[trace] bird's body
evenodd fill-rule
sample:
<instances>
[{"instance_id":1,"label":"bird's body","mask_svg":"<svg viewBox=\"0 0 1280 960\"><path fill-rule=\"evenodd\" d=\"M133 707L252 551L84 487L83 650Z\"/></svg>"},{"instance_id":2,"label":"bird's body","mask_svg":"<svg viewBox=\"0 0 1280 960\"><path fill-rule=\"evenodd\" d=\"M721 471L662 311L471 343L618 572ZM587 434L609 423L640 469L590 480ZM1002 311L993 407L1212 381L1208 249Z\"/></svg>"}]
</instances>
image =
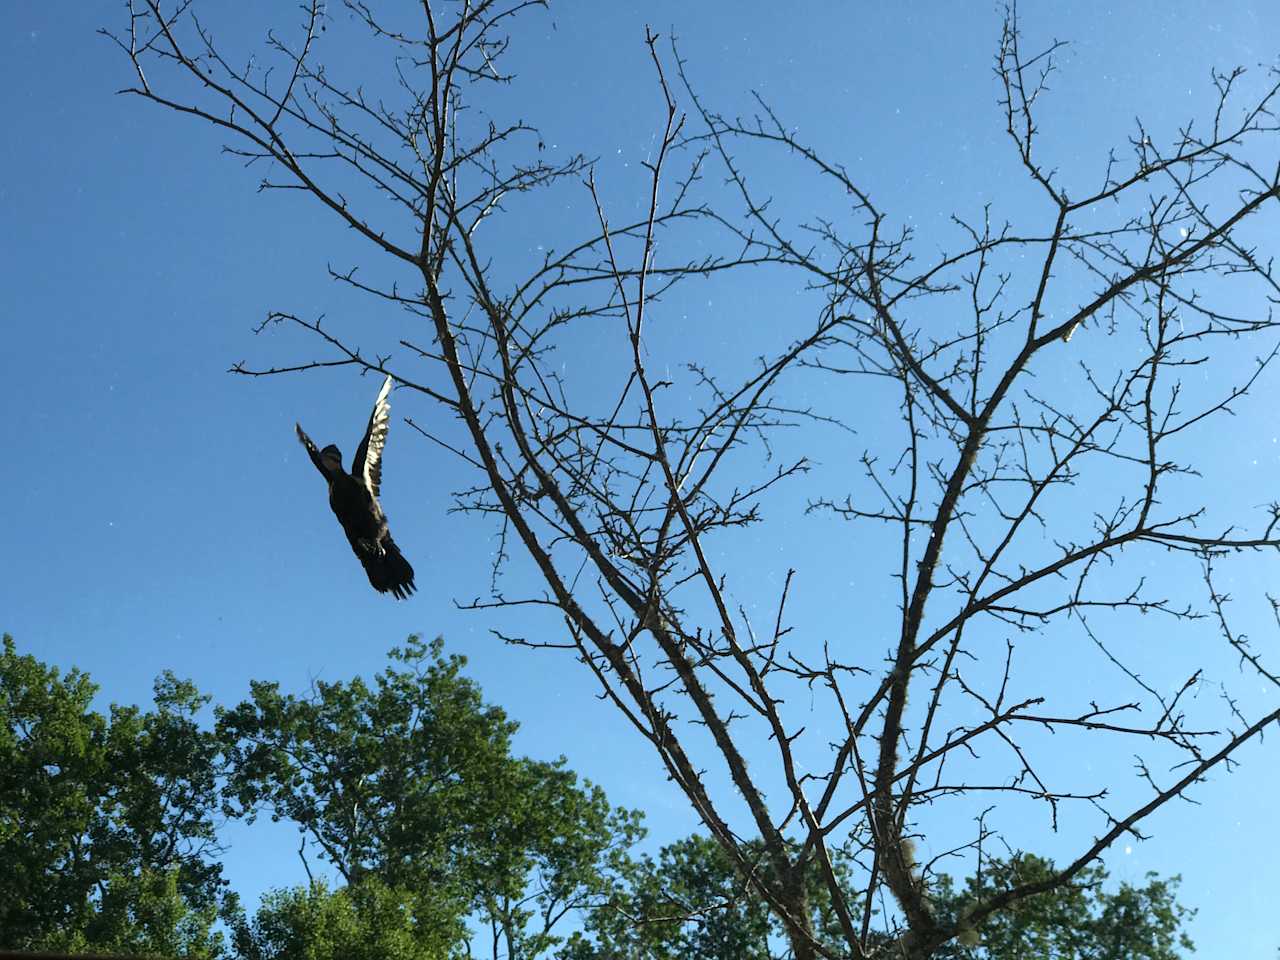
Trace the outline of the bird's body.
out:
<instances>
[{"instance_id":1,"label":"bird's body","mask_svg":"<svg viewBox=\"0 0 1280 960\"><path fill-rule=\"evenodd\" d=\"M415 590L413 569L402 555L390 534L386 518L379 504L354 476L344 473L329 480L329 504L341 524L353 550L364 567L372 586L380 592L390 592L398 599L403 599Z\"/></svg>"},{"instance_id":2,"label":"bird's body","mask_svg":"<svg viewBox=\"0 0 1280 960\"><path fill-rule=\"evenodd\" d=\"M415 592L414 571L391 537L386 518L377 499L380 492L381 456L389 425L389 394L393 378L388 376L378 396L364 437L353 460L351 473L343 469L340 450L332 444L319 451L300 426L296 424L296 432L318 470L324 475L328 484L330 506L339 521L356 556L363 566L372 586L380 593L390 592L399 600Z\"/></svg>"}]
</instances>

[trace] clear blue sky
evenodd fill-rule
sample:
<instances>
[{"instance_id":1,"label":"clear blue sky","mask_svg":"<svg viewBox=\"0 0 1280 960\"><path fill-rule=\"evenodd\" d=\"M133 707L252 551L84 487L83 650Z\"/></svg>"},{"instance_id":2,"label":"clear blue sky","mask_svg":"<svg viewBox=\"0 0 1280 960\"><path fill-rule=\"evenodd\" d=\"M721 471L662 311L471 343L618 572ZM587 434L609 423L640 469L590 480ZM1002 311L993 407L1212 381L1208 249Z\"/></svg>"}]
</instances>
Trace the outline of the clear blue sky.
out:
<instances>
[{"instance_id":1,"label":"clear blue sky","mask_svg":"<svg viewBox=\"0 0 1280 960\"><path fill-rule=\"evenodd\" d=\"M257 195L256 176L219 153L220 139L205 128L113 91L129 82L127 63L95 29L122 21L121 4L13 3L0 12L0 280L0 442L10 458L0 501L0 628L45 662L89 671L109 702L148 702L152 679L165 668L192 679L219 702L237 702L251 679L279 679L287 689L379 670L386 650L412 632L445 635L449 650L465 653L486 695L522 722L519 749L542 758L564 753L573 767L604 786L615 803L643 808L659 843L693 830L696 822L638 739L595 695L594 681L569 660L505 647L487 633L499 620L453 606L485 592L496 531L476 518L448 513L451 492L470 480L464 470L407 430L398 416L441 416L397 394L384 472L384 502L398 539L418 570L419 595L400 605L369 590L324 502L324 489L291 433L296 418L318 442L354 449L378 384L343 372L250 381L225 373L233 361L283 362L315 353L307 340L250 331L270 308L306 314L369 309L371 323L393 322L336 291L323 269L362 263L369 251L298 195ZM814 145L839 157L899 221L913 223L926 252L951 240L945 217L1004 202L1000 217L1035 215L999 172L1010 167L991 67L1000 15L990 4L804 4L703 2L594 3L578 0L526 19L512 54L523 77L507 109L541 125L549 149L594 154L609 198L634 197L659 117L643 42L645 24L676 32L707 101L724 112L751 111L749 92L757 89ZM1280 45L1280 5L1250 3L1023 4L1028 36L1073 40L1044 119L1062 159L1098 174L1108 146L1125 142L1136 114L1163 132L1205 108L1209 69L1275 64ZM1176 803L1147 823L1154 839L1107 857L1116 877L1183 873L1183 901L1201 910L1190 930L1204 957L1272 956L1280 940L1272 901L1280 883L1280 837L1274 812L1279 779L1274 739L1243 751L1243 769L1197 789L1198 806ZM1241 503L1272 501L1280 474L1271 418L1273 383L1204 452L1230 478ZM871 557L849 565L809 520L751 535L761 581L808 561L816 594L844 577L889 592ZM300 881L292 843L247 845L233 833L227 876L250 900L265 887ZM1077 847L1078 836L1049 836L1039 819L1020 834L1028 847L1059 855ZM708 349L731 348L736 328L712 326L692 342ZM1265 587L1264 573L1244 573L1236 589ZM832 452L827 466L840 470L854 449Z\"/></svg>"}]
</instances>

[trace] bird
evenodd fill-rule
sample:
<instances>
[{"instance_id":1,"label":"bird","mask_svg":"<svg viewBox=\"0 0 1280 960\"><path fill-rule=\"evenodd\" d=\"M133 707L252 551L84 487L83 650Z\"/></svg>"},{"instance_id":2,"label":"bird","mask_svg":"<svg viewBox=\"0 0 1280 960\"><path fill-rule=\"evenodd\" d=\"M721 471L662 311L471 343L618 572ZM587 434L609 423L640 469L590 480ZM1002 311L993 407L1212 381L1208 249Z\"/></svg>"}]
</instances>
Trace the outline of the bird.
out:
<instances>
[{"instance_id":1,"label":"bird","mask_svg":"<svg viewBox=\"0 0 1280 960\"><path fill-rule=\"evenodd\" d=\"M389 429L390 415L389 399L393 378L388 375L379 391L363 438L353 459L350 474L343 468L341 450L331 443L320 451L299 424L295 423L297 437L306 449L313 463L328 482L330 507L340 523L355 554L363 566L371 585L380 593L390 593L400 601L415 592L414 570L399 550L389 531L387 519L379 503L382 455Z\"/></svg>"}]
</instances>

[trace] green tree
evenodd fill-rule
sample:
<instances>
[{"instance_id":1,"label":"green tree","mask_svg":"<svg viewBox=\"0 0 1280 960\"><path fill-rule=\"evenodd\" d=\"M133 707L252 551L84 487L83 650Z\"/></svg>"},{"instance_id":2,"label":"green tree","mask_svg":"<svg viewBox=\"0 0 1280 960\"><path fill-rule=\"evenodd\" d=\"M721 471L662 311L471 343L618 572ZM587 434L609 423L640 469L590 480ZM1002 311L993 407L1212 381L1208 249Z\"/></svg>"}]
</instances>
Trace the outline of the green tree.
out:
<instances>
[{"instance_id":1,"label":"green tree","mask_svg":"<svg viewBox=\"0 0 1280 960\"><path fill-rule=\"evenodd\" d=\"M18 655L12 638L5 635L0 656L0 865L0 945L21 948L98 949L195 957L218 956L222 940L211 932L222 883L215 832L217 743L210 732L202 730L194 718L207 701L192 685L166 674L155 683L155 710L112 706L108 716L91 709L97 688L84 673L73 670L64 675L28 655Z\"/></svg>"},{"instance_id":2,"label":"green tree","mask_svg":"<svg viewBox=\"0 0 1280 960\"><path fill-rule=\"evenodd\" d=\"M487 952L513 958L558 957L562 960L769 960L793 955L783 922L718 843L698 834L665 846L655 857L629 855L641 832L639 814L610 807L601 789L578 781L562 760L547 764L511 755L512 721L461 674L463 658L441 656L441 645L412 638L374 682L318 684L309 698L284 695L276 684L254 683L250 700L217 712L216 730L201 729L196 717L207 701L192 684L164 675L156 682L154 710L113 706L107 715L92 710L96 688L82 672L59 672L17 651L6 636L0 673L0 946L214 959L228 953L214 927L220 903L237 960L374 960L441 960ZM1181 927L1191 912L1176 901L1177 878L1108 889L1105 869L1091 864L1070 885L1023 899L970 925L965 919L974 906L1056 876L1050 861L1024 854L990 861L960 888L943 875L930 886L931 909L960 935L939 947L937 956L960 960L1011 960L1023 958L1172 960L1193 947ZM295 824L342 880L335 888L322 879L270 892L250 915L222 885L215 825L219 788L228 814L254 819L261 811ZM839 955L842 929L823 873L811 859L792 893L817 941ZM858 905L853 865L845 851L833 850L830 865L847 901ZM763 843L743 840L749 867L768 858ZM561 926L572 914L582 927L568 935ZM890 935L872 933L873 943L888 946ZM797 846L787 856L804 863Z\"/></svg>"},{"instance_id":3,"label":"green tree","mask_svg":"<svg viewBox=\"0 0 1280 960\"><path fill-rule=\"evenodd\" d=\"M442 657L440 640L428 645L416 637L391 653L392 665L369 685L358 677L346 683L316 683L311 697L286 696L275 683L254 682L250 699L219 714L218 729L229 759L228 813L252 819L264 809L276 820L292 821L356 895L373 878L380 895L411 897L418 916L430 916L440 935L459 944L466 938L465 920L487 926L509 956L536 956L558 942L557 926L574 911L600 900L626 862L626 851L640 834L639 814L611 808L600 788L580 783L562 760L546 763L511 756L511 737L517 726L498 708L484 703L477 685L462 676L463 657ZM286 893L270 903L264 929L312 914L328 895L315 887ZM325 906L356 923L362 915L345 901Z\"/></svg>"},{"instance_id":4,"label":"green tree","mask_svg":"<svg viewBox=\"0 0 1280 960\"><path fill-rule=\"evenodd\" d=\"M321 880L305 886L273 891L265 896L251 923L242 917L232 920L233 942L240 960L415 960L434 960L447 957L458 942L455 930L442 930L433 913L433 905L409 891L388 887L371 876L355 884L332 890Z\"/></svg>"},{"instance_id":5,"label":"green tree","mask_svg":"<svg viewBox=\"0 0 1280 960\"><path fill-rule=\"evenodd\" d=\"M1103 889L1109 873L1096 862L1078 873L1074 883L1022 900L1008 910L989 915L974 929L965 929L960 938L943 948L939 956L967 960L1010 960L1021 957L1063 958L1067 960L1105 960L1122 957L1128 960L1174 960L1194 946L1180 926L1196 912L1179 904L1175 897L1180 878L1161 879L1149 872L1143 887L1122 882L1114 893ZM981 874L968 879L963 891L953 891L950 880L945 877L934 897L940 913L964 929L963 918L968 907L1023 884L1046 883L1056 874L1053 862L1025 852L1004 860L987 861Z\"/></svg>"},{"instance_id":6,"label":"green tree","mask_svg":"<svg viewBox=\"0 0 1280 960\"><path fill-rule=\"evenodd\" d=\"M941 946L935 956L952 960L1105 960L1175 960L1194 947L1180 927L1194 913L1175 900L1178 878L1163 880L1150 873L1144 886L1122 883L1113 892L1106 890L1107 872L1098 863L1081 872L1077 883L1019 901L1011 909L990 916L974 929L963 922L968 908L1025 883L1043 882L1055 875L1053 862L1027 853L985 862L979 879L971 878L961 891L943 874L929 895L936 912L962 931L959 937ZM607 907L589 917L583 931L575 934L560 955L561 960L671 960L694 956L707 960L772 960L794 956L781 924L758 894L744 883L717 843L696 835L663 848L658 857L637 860ZM840 929L816 865L806 877L811 927L834 955L839 955ZM847 864L839 857L834 864L841 880L848 881ZM871 938L882 947L890 946L890 937L878 935Z\"/></svg>"},{"instance_id":7,"label":"green tree","mask_svg":"<svg viewBox=\"0 0 1280 960\"><path fill-rule=\"evenodd\" d=\"M584 930L573 935L561 957L565 960L624 960L664 960L685 957L763 960L779 956L786 929L767 903L745 882L714 839L695 834L664 847L656 859L646 856L633 861L606 907L588 916ZM810 905L809 921L818 938L838 954L838 925L825 884L817 869L805 874L805 901ZM759 842L747 845L755 863L764 863L764 847ZM840 879L847 879L846 864L839 858L833 863Z\"/></svg>"},{"instance_id":8,"label":"green tree","mask_svg":"<svg viewBox=\"0 0 1280 960\"><path fill-rule=\"evenodd\" d=\"M89 952L156 957L179 957L191 960L214 960L225 955L223 937L211 929L218 913L212 904L197 908L182 891L181 871L174 869L163 871L144 869L136 873L112 874L100 888L100 895L90 901L80 922L71 928L52 932L34 945L71 953Z\"/></svg>"}]
</instances>

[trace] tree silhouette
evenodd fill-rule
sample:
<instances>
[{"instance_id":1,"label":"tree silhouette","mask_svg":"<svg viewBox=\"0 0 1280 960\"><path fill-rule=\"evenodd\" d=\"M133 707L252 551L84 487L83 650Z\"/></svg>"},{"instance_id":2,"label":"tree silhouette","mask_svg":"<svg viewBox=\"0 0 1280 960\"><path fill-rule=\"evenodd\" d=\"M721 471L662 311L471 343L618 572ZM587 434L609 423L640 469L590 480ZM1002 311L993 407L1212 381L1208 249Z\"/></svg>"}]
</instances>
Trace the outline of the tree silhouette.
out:
<instances>
[{"instance_id":1,"label":"tree silhouette","mask_svg":"<svg viewBox=\"0 0 1280 960\"><path fill-rule=\"evenodd\" d=\"M649 35L659 119L642 216L613 223L586 158L549 162L533 126L502 119L503 54L533 2L434 4L389 21L358 1L345 8L386 50L387 89L374 96L365 75L347 85L318 61L320 31L339 25L313 0L293 35L271 34L259 59L223 51L189 4L132 0L128 23L113 35L136 69L128 93L217 126L235 156L270 169L262 188L300 190L361 236L401 279L381 287L350 270L334 278L410 315L394 357L369 353L360 331L277 311L267 321L310 332L322 358L237 373L259 375L345 365L387 374L457 420L460 440L411 424L467 461L476 479L457 505L498 522L503 538L490 595L474 607L549 610L555 637L506 636L512 642L569 651L647 742L730 860L783 925L794 957L869 956L887 941L901 957L926 957L1000 913L1078 878L1106 849L1280 718L1274 702L1198 699L1202 669L1149 647L1175 627L1226 643L1273 698L1280 679L1232 625L1213 570L1233 556L1280 546L1275 504L1253 520L1204 477L1198 447L1275 361L1277 280L1262 242L1274 242L1280 169L1274 169L1276 76L1243 92L1242 71L1214 75L1217 109L1163 141L1138 124L1127 149L1103 156L1100 175L1062 174L1043 158L1040 116L1061 43L1028 51L1013 10L1005 16L995 61L1007 138L1046 215L1041 222L1003 223L993 210L954 222L963 240L942 254L881 208L853 171L807 144L762 99L748 120L718 114L699 95L689 65ZM810 569L780 570L766 599L734 561L747 526L776 531L795 517L797 488L813 511L857 524L848 550L880 557L893 597L854 587L838 631L791 629ZM788 341L743 371L687 346L667 370L650 358L665 305L694 277L739 282L757 271L805 294L778 324ZM928 891L940 859L964 856L980 879L1004 821L1031 803L1093 835L1062 866L998 887L982 886L959 917L938 910ZM495 233L532 194L586 190L597 222L580 236L548 218L546 250L531 263L494 265ZM780 177L786 163L826 193L816 215L784 216L756 178ZM844 492L799 481L853 430L863 444L862 476L841 476ZM1137 753L1142 790L1122 790L1064 758ZM841 936L838 950L814 931L808 877L816 862ZM584 385L556 362L556 349L590 336L603 345ZM1069 626L1072 651L1056 677L1037 676L1029 667ZM528 560L545 589L513 598L502 589L509 564ZM1183 585L1189 567L1207 588L1198 599ZM821 612L833 597L804 598Z\"/></svg>"}]
</instances>

